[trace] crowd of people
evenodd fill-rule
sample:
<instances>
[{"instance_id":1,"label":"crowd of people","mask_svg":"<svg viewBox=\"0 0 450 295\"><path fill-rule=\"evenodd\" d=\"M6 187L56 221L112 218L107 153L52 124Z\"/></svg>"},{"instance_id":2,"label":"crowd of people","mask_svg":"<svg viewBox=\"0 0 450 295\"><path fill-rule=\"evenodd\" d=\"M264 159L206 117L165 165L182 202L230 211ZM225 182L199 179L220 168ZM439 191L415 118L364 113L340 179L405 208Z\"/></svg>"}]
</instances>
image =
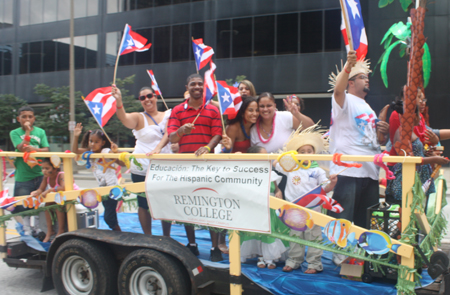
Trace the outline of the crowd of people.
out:
<instances>
[{"instance_id":1,"label":"crowd of people","mask_svg":"<svg viewBox=\"0 0 450 295\"><path fill-rule=\"evenodd\" d=\"M400 140L398 131L403 107L401 99L392 104L393 112L388 123L377 119L377 114L365 100L369 90L369 66L363 61L357 61L355 51L350 51L342 71L333 77L332 111L329 138L315 132L301 132L307 130L316 130L318 126L305 113L305 102L295 94L284 99L285 112L277 110L274 95L266 91L258 95L252 83L247 80L240 82L238 88L243 102L235 118L228 121L224 131L222 127L221 116L216 102L203 105L203 77L195 73L186 79L186 100L171 110L158 111L157 104L158 98L150 87L144 87L140 90L138 98L143 108L142 112L127 113L124 107L120 90L113 84L112 95L116 100L116 114L124 126L131 129L136 139L135 153L193 153L198 156L213 152L218 144L222 145L221 153L278 153L284 149L294 150L301 154L310 154L328 152L355 155L375 155L381 153L381 146L386 145L389 153L395 156L395 143ZM379 202L379 167L369 162L363 162L361 168L342 171L342 167L331 164L328 179L325 171L314 161L306 161L300 170L286 173L279 163L274 163L274 168L285 180L273 182L272 195L291 202L315 186L321 185L326 193L333 190L333 198L345 209L341 212L327 212L331 217L348 220L361 227L366 227L366 209ZM283 271L289 272L300 267L305 255L305 248L295 243L287 244L275 239L267 240L249 237L242 240L242 260L258 256L258 267L276 268L275 262L280 259L287 259ZM437 145L438 141L450 138L450 130L434 130L425 125L422 113L426 102L423 92L419 92L414 132L412 139L414 155L424 157L424 161L418 168L421 181L430 177L432 164L448 164L448 160L435 153L431 147L424 151L424 145L430 146ZM16 182L14 195L18 196L64 190L64 184L59 171L49 163L50 167L43 166L44 177L39 166L29 167L19 156L16 160ZM11 139L18 152L48 151L48 144L44 129L34 126L34 112L29 106L19 110L18 121L22 126L11 132ZM77 140L83 130L80 122L75 129L75 138L72 151L79 154L89 151L95 153L115 152L116 147L110 143L101 130L86 131L79 149ZM107 169L109 164L98 159L94 162L94 174L100 186L117 185L117 179L112 169ZM397 203L401 201L401 163L389 167L396 176L396 180L389 181L386 193L388 202ZM222 254L227 252L223 233L211 229L211 261L222 261ZM146 198L138 197L138 215L144 234L152 235L152 220ZM117 201L110 199L102 202L105 208L105 221L112 230L120 230L115 210ZM322 271L320 250L310 248L306 256L308 267L305 272L313 274ZM139 159L139 166L131 164L131 177L133 182L144 182L149 159ZM314 226L304 231L282 229L290 235L316 241L321 235L320 227ZM195 255L199 255L194 227L186 225L187 247ZM162 222L163 234L170 237L171 222ZM339 265L345 257L334 255L333 261ZM272 227L284 227L278 222L272 222ZM30 225L25 223L26 233L30 233ZM51 239L48 232L45 241ZM14 210L25 210L19 206ZM433 186L428 193L435 191Z\"/></svg>"}]
</instances>

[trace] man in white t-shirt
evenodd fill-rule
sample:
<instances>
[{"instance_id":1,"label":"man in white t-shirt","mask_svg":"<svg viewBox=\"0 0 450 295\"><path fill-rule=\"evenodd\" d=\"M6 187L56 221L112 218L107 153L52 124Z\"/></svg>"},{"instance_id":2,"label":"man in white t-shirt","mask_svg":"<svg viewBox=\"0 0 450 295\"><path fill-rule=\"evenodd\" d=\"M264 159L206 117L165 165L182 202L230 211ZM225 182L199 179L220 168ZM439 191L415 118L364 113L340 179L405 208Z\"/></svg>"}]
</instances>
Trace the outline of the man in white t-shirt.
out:
<instances>
[{"instance_id":1,"label":"man in white t-shirt","mask_svg":"<svg viewBox=\"0 0 450 295\"><path fill-rule=\"evenodd\" d=\"M330 133L330 152L352 155L374 155L380 153L380 146L389 130L389 124L378 120L376 114L365 100L365 98L369 91L369 65L363 61L357 61L355 51L349 51L344 69L336 77L335 83L331 83L334 87L334 92L332 96L332 109ZM379 198L379 187L378 178L379 168L372 162L363 162L362 168L349 168L339 175L337 184L334 190L333 198L342 205L345 210L341 213L328 212L331 217L341 218L353 221L355 225L366 228L367 208L377 203ZM330 174L338 174L344 167L331 164L330 169Z\"/></svg>"}]
</instances>

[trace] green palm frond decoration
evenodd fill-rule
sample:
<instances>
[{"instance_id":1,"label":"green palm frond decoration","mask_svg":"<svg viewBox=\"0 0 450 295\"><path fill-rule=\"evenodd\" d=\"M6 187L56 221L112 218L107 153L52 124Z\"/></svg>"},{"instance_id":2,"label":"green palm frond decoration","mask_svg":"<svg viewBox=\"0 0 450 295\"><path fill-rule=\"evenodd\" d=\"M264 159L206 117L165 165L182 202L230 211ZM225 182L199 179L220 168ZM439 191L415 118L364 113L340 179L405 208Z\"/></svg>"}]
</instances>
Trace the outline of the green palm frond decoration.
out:
<instances>
[{"instance_id":1,"label":"green palm frond decoration","mask_svg":"<svg viewBox=\"0 0 450 295\"><path fill-rule=\"evenodd\" d=\"M408 11L408 10L413 2L412 0L399 0L403 9L405 12ZM379 0L378 6L380 7L378 8L383 8L390 4L394 2L394 0Z\"/></svg>"},{"instance_id":2,"label":"green palm frond decoration","mask_svg":"<svg viewBox=\"0 0 450 295\"><path fill-rule=\"evenodd\" d=\"M388 63L389 57L393 49L399 44L399 55L402 59L406 55L406 51L409 46L410 42L411 34L411 30L410 28L411 24L409 21L406 25L401 21L391 26L384 36L380 44L384 47L385 50L378 61L376 66L380 65L380 73L384 84L387 89L388 87L387 65ZM431 70L431 57L428 45L425 43L423 47L424 48L423 63L423 67L424 87L426 88L429 82ZM386 2L387 4L392 3L393 0L380 0L379 5ZM393 42L395 36L397 40Z\"/></svg>"}]
</instances>

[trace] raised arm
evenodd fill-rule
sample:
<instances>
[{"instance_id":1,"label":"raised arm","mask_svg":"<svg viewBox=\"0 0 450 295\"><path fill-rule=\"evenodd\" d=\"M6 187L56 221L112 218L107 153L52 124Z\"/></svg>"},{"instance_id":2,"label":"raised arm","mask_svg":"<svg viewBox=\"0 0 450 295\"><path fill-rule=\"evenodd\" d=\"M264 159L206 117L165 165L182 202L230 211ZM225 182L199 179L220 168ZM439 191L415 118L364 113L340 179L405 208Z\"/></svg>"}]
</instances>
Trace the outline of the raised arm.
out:
<instances>
[{"instance_id":1,"label":"raised arm","mask_svg":"<svg viewBox=\"0 0 450 295\"><path fill-rule=\"evenodd\" d=\"M76 153L77 154L81 154L89 150L86 148L78 148L78 140L81 133L82 129L83 128L82 123L77 123L76 127L74 129L74 138L72 148L72 152Z\"/></svg>"},{"instance_id":2,"label":"raised arm","mask_svg":"<svg viewBox=\"0 0 450 295\"><path fill-rule=\"evenodd\" d=\"M117 116L124 126L130 129L135 129L137 126L139 122L139 114L137 113L126 113L125 109L124 108L120 89L118 89L114 84L112 87L112 95L116 100L116 104L117 108L116 113Z\"/></svg>"},{"instance_id":3,"label":"raised arm","mask_svg":"<svg viewBox=\"0 0 450 295\"><path fill-rule=\"evenodd\" d=\"M345 100L345 91L347 88L349 76L350 73L352 68L356 63L356 51L349 51L346 64L344 65L344 69L340 72L336 79L336 84L334 90L334 98L337 104L342 108L344 104Z\"/></svg>"},{"instance_id":4,"label":"raised arm","mask_svg":"<svg viewBox=\"0 0 450 295\"><path fill-rule=\"evenodd\" d=\"M300 125L301 124L303 128L307 128L315 124L311 118L300 113L297 107L293 102L292 104L292 98L286 97L287 98L283 100L285 107L288 111L290 111L293 116L293 129L297 129Z\"/></svg>"}]
</instances>

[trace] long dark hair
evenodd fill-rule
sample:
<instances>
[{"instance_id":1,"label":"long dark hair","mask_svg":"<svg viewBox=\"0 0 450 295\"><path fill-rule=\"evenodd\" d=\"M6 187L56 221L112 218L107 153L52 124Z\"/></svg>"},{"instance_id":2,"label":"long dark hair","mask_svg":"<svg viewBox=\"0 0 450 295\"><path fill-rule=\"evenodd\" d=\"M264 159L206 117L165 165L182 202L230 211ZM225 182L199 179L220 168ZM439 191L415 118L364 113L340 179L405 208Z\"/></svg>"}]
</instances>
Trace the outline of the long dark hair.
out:
<instances>
[{"instance_id":1,"label":"long dark hair","mask_svg":"<svg viewBox=\"0 0 450 295\"><path fill-rule=\"evenodd\" d=\"M242 122L244 118L245 114L246 111L249 105L253 102L257 102L257 99L254 97L248 96L250 97L246 97L242 103L242 104L235 118L227 122L228 125L231 125L237 122Z\"/></svg>"},{"instance_id":2,"label":"long dark hair","mask_svg":"<svg viewBox=\"0 0 450 295\"><path fill-rule=\"evenodd\" d=\"M97 129L93 131L90 130L84 134L81 144L82 149L83 148L88 148L89 144L89 139L91 135L95 135L99 137L105 142L102 148L111 148L111 144L110 142L103 131L101 129Z\"/></svg>"}]
</instances>

